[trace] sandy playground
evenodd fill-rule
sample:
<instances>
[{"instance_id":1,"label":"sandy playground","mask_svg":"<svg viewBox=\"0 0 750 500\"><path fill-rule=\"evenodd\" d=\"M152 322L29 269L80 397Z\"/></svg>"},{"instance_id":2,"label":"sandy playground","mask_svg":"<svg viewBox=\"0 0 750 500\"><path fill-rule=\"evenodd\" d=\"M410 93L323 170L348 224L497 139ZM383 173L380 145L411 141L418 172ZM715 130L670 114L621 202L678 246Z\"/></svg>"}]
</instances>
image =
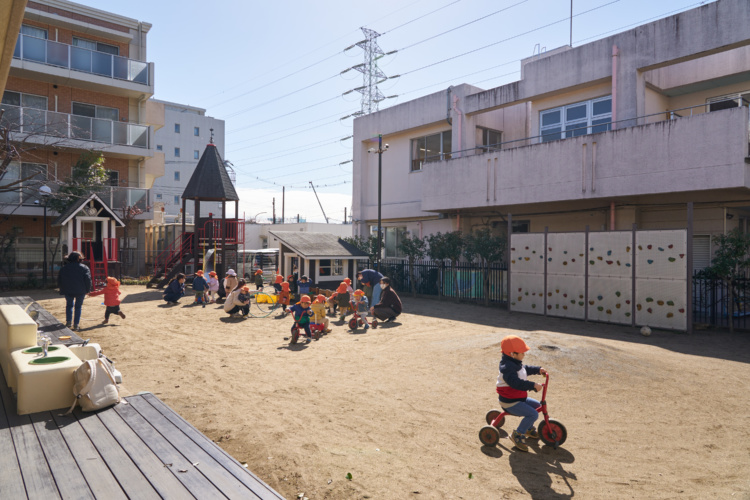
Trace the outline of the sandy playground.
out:
<instances>
[{"instance_id":1,"label":"sandy playground","mask_svg":"<svg viewBox=\"0 0 750 500\"><path fill-rule=\"evenodd\" d=\"M81 336L101 345L123 374L126 395L150 390L286 498L333 499L486 499L507 498L658 499L750 499L750 335L702 331L691 336L659 331L646 339L630 328L509 313L496 309L402 296L405 313L395 322L366 333L352 333L347 326L334 321L333 332L308 345L288 345L290 319L229 319L219 305L192 307L187 297L176 307L165 306L160 291L124 285L123 309L128 319L110 318L110 325L100 325L105 310L100 297L85 299ZM525 362L542 365L552 373L548 401L551 416L567 426L568 441L559 449L533 444L527 454L512 449L504 431L517 424L517 418L507 419L498 447L484 448L477 438L487 411L497 406L494 388L502 336L511 333L523 336L531 347ZM64 299L51 292L28 292L57 317L64 321Z\"/></svg>"}]
</instances>

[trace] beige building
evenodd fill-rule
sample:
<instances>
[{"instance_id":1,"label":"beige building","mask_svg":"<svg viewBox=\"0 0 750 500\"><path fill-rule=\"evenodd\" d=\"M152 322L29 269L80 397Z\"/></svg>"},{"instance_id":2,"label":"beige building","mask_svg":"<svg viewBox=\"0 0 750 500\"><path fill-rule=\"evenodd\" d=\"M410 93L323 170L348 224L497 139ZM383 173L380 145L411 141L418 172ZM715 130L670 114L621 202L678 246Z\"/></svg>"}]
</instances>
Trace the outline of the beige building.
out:
<instances>
[{"instance_id":1,"label":"beige building","mask_svg":"<svg viewBox=\"0 0 750 500\"><path fill-rule=\"evenodd\" d=\"M47 236L57 235L51 224L60 215L51 211L44 218L44 200L37 191L42 183L54 191L70 174L71 168L84 151L102 151L109 177L108 185L83 207L58 221L62 226L60 251L84 250L86 259L105 259L104 269L115 263L125 271L134 264L135 251L143 231L143 220L153 218L149 191L156 177L164 175L164 155L155 151L154 130L164 125L164 107L150 99L154 93L154 65L147 60L147 37L151 24L63 0L36 0L27 2L19 34L16 39L6 85L2 95L3 123L22 147L21 158L11 164L3 179L24 181L34 174L28 190L0 193L0 211L11 216L0 228L0 234L16 234L16 245L9 272L17 275L42 274L44 224ZM121 217L123 207L138 207L143 213L136 215L126 239L120 222L106 214L114 213ZM48 253L50 262L58 263L61 255Z\"/></svg>"},{"instance_id":2,"label":"beige building","mask_svg":"<svg viewBox=\"0 0 750 500\"><path fill-rule=\"evenodd\" d=\"M395 246L405 232L420 236L459 229L466 232L485 225L504 232L510 213L516 232L566 231L631 229L685 228L687 202L695 203L694 246L696 269L710 263L710 236L738 227L746 229L750 208L748 100L750 96L750 3L745 0L721 0L578 47L564 47L523 60L520 80L488 91L464 84L355 119L353 211L356 235L372 234L378 220L378 154L367 153L378 146L379 133L390 147L382 156L382 213L386 257L399 256Z\"/></svg>"}]
</instances>

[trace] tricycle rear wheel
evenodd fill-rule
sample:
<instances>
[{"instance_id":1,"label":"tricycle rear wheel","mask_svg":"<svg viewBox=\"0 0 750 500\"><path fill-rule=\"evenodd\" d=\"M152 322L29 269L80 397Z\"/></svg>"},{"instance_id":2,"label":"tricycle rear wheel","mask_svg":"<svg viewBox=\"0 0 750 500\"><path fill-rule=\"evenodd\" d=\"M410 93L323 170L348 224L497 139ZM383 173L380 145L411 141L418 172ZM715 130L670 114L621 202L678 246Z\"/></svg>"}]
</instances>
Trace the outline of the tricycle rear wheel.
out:
<instances>
[{"instance_id":1,"label":"tricycle rear wheel","mask_svg":"<svg viewBox=\"0 0 750 500\"><path fill-rule=\"evenodd\" d=\"M549 422L543 420L538 427L538 432L542 441L546 444L556 448L564 443L567 438L567 431L564 425L557 420L549 419Z\"/></svg>"},{"instance_id":2,"label":"tricycle rear wheel","mask_svg":"<svg viewBox=\"0 0 750 500\"><path fill-rule=\"evenodd\" d=\"M492 425L492 423L502 412L499 410L494 409L487 412L486 417L486 421L488 425ZM503 416L501 420L494 427L500 428L504 425L505 417Z\"/></svg>"},{"instance_id":3,"label":"tricycle rear wheel","mask_svg":"<svg viewBox=\"0 0 750 500\"><path fill-rule=\"evenodd\" d=\"M485 426L480 430L479 434L479 438L483 445L495 447L499 441L500 436L498 429L492 426Z\"/></svg>"},{"instance_id":4,"label":"tricycle rear wheel","mask_svg":"<svg viewBox=\"0 0 750 500\"><path fill-rule=\"evenodd\" d=\"M349 324L348 325L351 330L356 330L358 325L357 326L357 322L356 318L352 318L349 322Z\"/></svg>"}]
</instances>

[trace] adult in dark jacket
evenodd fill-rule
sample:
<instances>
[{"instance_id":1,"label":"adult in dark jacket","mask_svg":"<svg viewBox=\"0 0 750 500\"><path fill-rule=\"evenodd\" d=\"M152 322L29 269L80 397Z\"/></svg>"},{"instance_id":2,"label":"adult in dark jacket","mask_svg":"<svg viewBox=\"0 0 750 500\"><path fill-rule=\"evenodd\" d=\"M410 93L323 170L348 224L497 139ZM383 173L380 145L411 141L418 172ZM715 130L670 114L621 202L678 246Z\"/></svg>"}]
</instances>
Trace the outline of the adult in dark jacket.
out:
<instances>
[{"instance_id":1,"label":"adult in dark jacket","mask_svg":"<svg viewBox=\"0 0 750 500\"><path fill-rule=\"evenodd\" d=\"M82 309L82 304L86 294L90 292L92 288L92 278L89 268L81 262L83 256L79 253L74 251L69 254L67 258L67 264L58 272L58 286L60 290L60 294L65 296L66 300L66 326L71 328L71 320L75 331L80 329L79 325Z\"/></svg>"},{"instance_id":2,"label":"adult in dark jacket","mask_svg":"<svg viewBox=\"0 0 750 500\"><path fill-rule=\"evenodd\" d=\"M387 277L383 277L380 282L381 287L382 289L379 303L375 304L371 309L371 313L378 319L387 323L393 320L402 313L402 303L396 292L392 289L390 279Z\"/></svg>"},{"instance_id":3,"label":"adult in dark jacket","mask_svg":"<svg viewBox=\"0 0 750 500\"><path fill-rule=\"evenodd\" d=\"M357 279L362 285L369 303L374 306L380 302L380 296L382 289L380 283L383 277L381 273L372 269L365 269L357 273Z\"/></svg>"}]
</instances>

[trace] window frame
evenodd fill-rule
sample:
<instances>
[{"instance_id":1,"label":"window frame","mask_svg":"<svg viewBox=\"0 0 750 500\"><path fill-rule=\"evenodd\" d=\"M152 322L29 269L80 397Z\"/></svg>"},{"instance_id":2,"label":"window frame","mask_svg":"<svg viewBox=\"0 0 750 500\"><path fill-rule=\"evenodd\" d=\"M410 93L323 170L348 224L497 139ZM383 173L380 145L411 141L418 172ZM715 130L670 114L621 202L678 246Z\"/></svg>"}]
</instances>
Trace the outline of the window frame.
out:
<instances>
[{"instance_id":1,"label":"window frame","mask_svg":"<svg viewBox=\"0 0 750 500\"><path fill-rule=\"evenodd\" d=\"M342 279L345 275L345 271L346 267L344 263L344 259L317 259L317 282L321 279L330 280ZM321 273L323 269L328 269L330 273L326 274ZM328 261L327 265L323 264Z\"/></svg>"},{"instance_id":2,"label":"window frame","mask_svg":"<svg viewBox=\"0 0 750 500\"><path fill-rule=\"evenodd\" d=\"M174 177L173 177L175 182L180 182L181 178L180 172L179 170L175 170L174 173Z\"/></svg>"},{"instance_id":3,"label":"window frame","mask_svg":"<svg viewBox=\"0 0 750 500\"><path fill-rule=\"evenodd\" d=\"M173 200L175 205L180 206L180 195L174 195L174 196Z\"/></svg>"},{"instance_id":4,"label":"window frame","mask_svg":"<svg viewBox=\"0 0 750 500\"><path fill-rule=\"evenodd\" d=\"M88 39L76 36L73 36L71 45L77 47L102 53L110 55L119 56L120 54L120 46ZM77 45L76 41L88 42L89 43L94 44L95 48L90 48L85 46ZM116 50L111 52L100 50L100 47L106 47L111 48Z\"/></svg>"},{"instance_id":5,"label":"window frame","mask_svg":"<svg viewBox=\"0 0 750 500\"><path fill-rule=\"evenodd\" d=\"M181 152L179 147L175 147L174 150L174 157L179 158L181 157Z\"/></svg>"},{"instance_id":6,"label":"window frame","mask_svg":"<svg viewBox=\"0 0 750 500\"><path fill-rule=\"evenodd\" d=\"M452 156L452 128L432 134L413 138L410 141L410 172L418 172L423 170L424 164L433 161L449 160ZM434 141L435 136L439 137L440 143L440 151L435 155L420 157L418 153L419 149L419 142L423 141L424 148L421 150L427 151L427 142L431 137ZM446 151L446 145L449 141L450 151Z\"/></svg>"},{"instance_id":7,"label":"window frame","mask_svg":"<svg viewBox=\"0 0 750 500\"><path fill-rule=\"evenodd\" d=\"M612 95L607 95L539 111L539 132L540 142L544 143L574 137L609 131L611 130L612 108ZM608 113L594 114L594 108L597 103L610 101L610 108ZM568 118L569 111L572 111L585 105L585 116ZM544 117L552 115L559 112L559 121L544 124Z\"/></svg>"},{"instance_id":8,"label":"window frame","mask_svg":"<svg viewBox=\"0 0 750 500\"><path fill-rule=\"evenodd\" d=\"M482 145L477 148L485 152L501 151L502 141L502 131L497 130L482 126L476 126L477 130L480 132L481 136L480 144ZM499 135L499 140L494 143L489 143L489 137L491 133L495 133Z\"/></svg>"},{"instance_id":9,"label":"window frame","mask_svg":"<svg viewBox=\"0 0 750 500\"><path fill-rule=\"evenodd\" d=\"M196 137L200 137L200 127L195 126L194 129L194 136Z\"/></svg>"},{"instance_id":10,"label":"window frame","mask_svg":"<svg viewBox=\"0 0 750 500\"><path fill-rule=\"evenodd\" d=\"M181 128L180 123L175 123L174 126L174 133L181 133Z\"/></svg>"},{"instance_id":11,"label":"window frame","mask_svg":"<svg viewBox=\"0 0 750 500\"><path fill-rule=\"evenodd\" d=\"M21 29L20 27L19 33L24 36L29 36L41 39L48 40L49 32L47 29L34 26L26 24L22 24ZM37 30L44 33L44 38L41 38L35 35L27 33L24 33L24 28L33 30Z\"/></svg>"},{"instance_id":12,"label":"window frame","mask_svg":"<svg viewBox=\"0 0 750 500\"><path fill-rule=\"evenodd\" d=\"M198 150L194 150L194 159L200 159L200 151Z\"/></svg>"},{"instance_id":13,"label":"window frame","mask_svg":"<svg viewBox=\"0 0 750 500\"><path fill-rule=\"evenodd\" d=\"M118 187L119 185L119 171L115 170L107 170L107 185L111 187Z\"/></svg>"}]
</instances>

